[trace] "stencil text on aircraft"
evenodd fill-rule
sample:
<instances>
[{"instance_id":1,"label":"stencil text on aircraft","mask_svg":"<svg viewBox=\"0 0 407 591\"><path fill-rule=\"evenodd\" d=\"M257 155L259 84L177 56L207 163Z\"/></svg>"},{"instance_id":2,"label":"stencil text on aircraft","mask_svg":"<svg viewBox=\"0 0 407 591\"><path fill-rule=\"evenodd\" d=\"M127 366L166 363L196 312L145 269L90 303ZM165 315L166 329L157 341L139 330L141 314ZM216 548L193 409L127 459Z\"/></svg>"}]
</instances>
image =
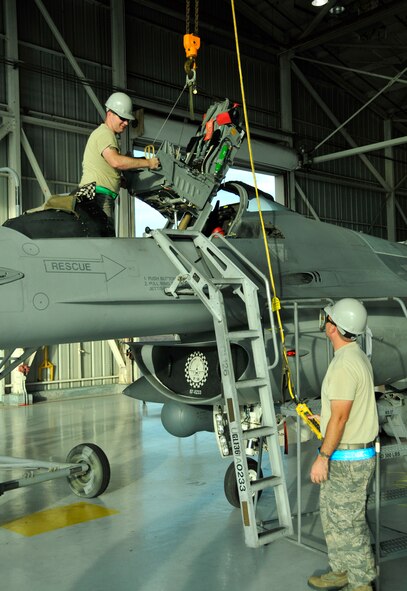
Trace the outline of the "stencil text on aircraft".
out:
<instances>
[{"instance_id":1,"label":"stencil text on aircraft","mask_svg":"<svg viewBox=\"0 0 407 591\"><path fill-rule=\"evenodd\" d=\"M124 266L102 255L100 260L60 259L48 259L44 260L45 270L49 273L86 273L101 274L105 275L107 281L111 279L124 270Z\"/></svg>"},{"instance_id":2,"label":"stencil text on aircraft","mask_svg":"<svg viewBox=\"0 0 407 591\"><path fill-rule=\"evenodd\" d=\"M146 288L150 291L161 291L170 286L175 277L163 276L144 276L144 284Z\"/></svg>"},{"instance_id":3,"label":"stencil text on aircraft","mask_svg":"<svg viewBox=\"0 0 407 591\"><path fill-rule=\"evenodd\" d=\"M61 271L65 272L74 271L74 272L79 271L85 271L92 272L92 262L68 261L47 261L48 265L47 266L47 271Z\"/></svg>"}]
</instances>

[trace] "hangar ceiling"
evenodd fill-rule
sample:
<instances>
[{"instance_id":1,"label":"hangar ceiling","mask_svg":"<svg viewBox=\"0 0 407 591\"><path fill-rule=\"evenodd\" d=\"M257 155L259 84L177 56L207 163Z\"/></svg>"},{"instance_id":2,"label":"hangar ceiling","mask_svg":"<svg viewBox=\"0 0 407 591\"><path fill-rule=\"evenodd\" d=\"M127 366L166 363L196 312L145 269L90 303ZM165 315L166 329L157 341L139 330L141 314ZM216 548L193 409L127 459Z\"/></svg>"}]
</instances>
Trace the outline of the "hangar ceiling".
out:
<instances>
[{"instance_id":1,"label":"hangar ceiling","mask_svg":"<svg viewBox=\"0 0 407 591\"><path fill-rule=\"evenodd\" d=\"M287 54L308 70L344 88L362 104L367 104L383 118L391 118L396 122L406 122L407 88L407 2L403 0L329 0L324 6L314 6L310 0L235 0L235 8L241 45L262 56ZM229 44L233 31L231 25L231 0L218 0L215 13L202 1L199 7L199 26L206 43ZM166 0L134 0L133 5L147 5L156 11L172 17L179 17L181 29L185 22L185 1ZM190 0L190 8L193 19L194 0Z\"/></svg>"},{"instance_id":2,"label":"hangar ceiling","mask_svg":"<svg viewBox=\"0 0 407 591\"><path fill-rule=\"evenodd\" d=\"M332 195L342 184L340 203L347 199L368 204L367 219L377 220L380 216L387 225L389 238L395 236L394 224L407 224L405 209L405 150L407 143L407 2L403 0L328 0L239 0L199 1L199 33L203 46L220 47L233 52L234 38L231 5L235 9L240 49L245 58L263 65L263 69L247 68L246 85L252 93L249 111L262 95L265 109L271 115L276 108L275 124L259 123L265 128L285 132L291 146L302 155L302 169L296 175L320 213L328 202L334 202ZM188 4L192 21L196 0L134 0L127 4L127 9L142 16L148 22L154 22L153 12L162 15L179 34L185 33L185 11ZM257 72L263 71L265 80L270 65L280 76L261 83ZM356 179L354 198L345 187L346 180L353 183ZM344 219L346 214L338 212L332 217L325 211L325 219ZM375 188L385 196L372 205ZM291 192L290 202L295 209L302 204L295 198ZM304 193L297 183L295 188L305 202ZM321 189L323 182L335 183L329 188ZM345 165L334 161L341 158L347 159ZM299 94L299 83L307 90ZM382 217L387 206L387 222ZM399 235L404 237L404 230L400 226ZM393 189L398 191L398 203ZM397 209L397 219L391 212ZM312 179L312 171L319 176ZM280 93L276 95L276 83ZM332 166L323 166L330 161Z\"/></svg>"}]
</instances>

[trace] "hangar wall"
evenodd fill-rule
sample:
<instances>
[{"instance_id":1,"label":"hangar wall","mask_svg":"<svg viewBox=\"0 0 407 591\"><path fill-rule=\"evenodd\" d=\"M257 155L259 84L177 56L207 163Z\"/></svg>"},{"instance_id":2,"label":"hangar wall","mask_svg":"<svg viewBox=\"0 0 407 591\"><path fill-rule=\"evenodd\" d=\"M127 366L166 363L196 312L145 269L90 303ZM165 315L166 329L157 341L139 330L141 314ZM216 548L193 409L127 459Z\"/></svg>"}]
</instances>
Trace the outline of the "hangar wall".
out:
<instances>
[{"instance_id":1,"label":"hangar wall","mask_svg":"<svg viewBox=\"0 0 407 591\"><path fill-rule=\"evenodd\" d=\"M304 167L296 173L298 181L320 219L387 239L386 190L377 177L387 180L386 162L392 164L395 186L399 185L396 197L404 204L407 193L404 175L407 152L404 147L394 148L392 157L385 156L383 152L371 152L363 157L355 156ZM293 96L298 97L293 103L293 115L297 150L309 153L332 133L332 122L318 103L310 99L310 94L294 73L293 78ZM335 117L342 122L347 120L363 105L355 100L350 100L349 94L345 90L323 83L306 67L300 64L301 71L306 73L307 80ZM384 122L377 114L365 109L345 127L357 146L363 146L384 140ZM338 131L318 149L318 155L336 153L350 148L349 142ZM406 240L407 226L402 216L397 215L396 240ZM307 215L307 206L297 193L296 200L296 210ZM365 163L366 156L377 173L376 177Z\"/></svg>"},{"instance_id":2,"label":"hangar wall","mask_svg":"<svg viewBox=\"0 0 407 591\"><path fill-rule=\"evenodd\" d=\"M111 1L107 0L1 0L0 9L0 167L7 166L10 159L10 146L5 126L19 120L33 155L29 159L26 149L22 150L21 163L23 210L40 205L44 199L44 189L33 166L35 161L51 194L71 191L80 180L82 155L88 134L100 121L100 115L86 92L86 86L91 88L101 103L115 89L111 40L112 14L123 6L126 30L122 40L126 50L127 68L126 90L133 98L135 107L144 107L146 119L165 118L180 96L171 124L181 132L188 118L188 98L186 92L180 97L185 80L182 38L185 31L185 3L180 1L161 13L144 0ZM343 122L363 105L346 90L322 81L317 68L292 59L310 86L305 86L293 67L291 74L291 92L287 93L281 82L282 74L277 53L271 48L257 46L247 24L238 20L243 74L252 138L261 143L262 156L259 171L281 172L286 178L287 203L305 215L313 215L308 204L320 219L386 238L388 230L388 191L379 179L389 179L389 164L397 189L394 194L401 209L405 211L407 200L406 168L407 152L404 146L393 149L391 157L383 151L313 165L313 148L323 141L317 155L349 149L349 142L338 132L325 142L335 125L310 92L311 87L338 121ZM226 97L241 101L235 44L230 13L220 10L219 2L207 0L201 8L205 18L200 31L201 41L198 63L198 94L195 100L195 126L210 102ZM385 121L379 112L365 109L345 127L357 146L384 140ZM276 166L273 155L278 147L295 151L305 161L303 166L290 173ZM84 75L84 81L79 79L40 10L42 4ZM8 217L13 197L7 177L0 173L0 224ZM15 29L18 36L18 56L9 55L6 12L11 6L16 13ZM10 70L19 72L19 116L10 112L8 91ZM399 240L407 240L406 216L396 215L395 237ZM137 138L140 147L147 143L141 138ZM73 348L69 354L73 359L77 354ZM394 135L405 132L399 126ZM73 362L73 376L79 375Z\"/></svg>"},{"instance_id":3,"label":"hangar wall","mask_svg":"<svg viewBox=\"0 0 407 591\"><path fill-rule=\"evenodd\" d=\"M22 125L51 192L70 191L80 179L82 153L88 132L99 122L100 117L42 15L35 0L16 2ZM145 1L127 1L125 5L127 76L127 86L135 101L149 111L166 116L178 97L185 81L182 36L184 32L184 2L174 3L174 9L161 14ZM292 129L281 129L282 111L286 97L280 98L280 75L277 56L272 51L249 46L245 36L246 23L240 23L242 63L249 116L253 134L298 150L311 150L333 130L332 123L296 76L292 73ZM296 179L320 218L359 229L371 227L372 235L386 236L385 190L357 156L303 168L296 172ZM100 101L103 102L112 89L111 14L109 1L43 0L42 2ZM231 18L226 14L221 22L202 26L198 70L198 94L195 102L196 120L212 100L226 96L239 101L241 96ZM321 83L317 68L297 60L296 65L339 121L344 121L361 106L350 94L332 84ZM383 140L383 120L371 110L365 109L346 127L358 146ZM22 160L22 190L24 209L42 203L43 195L24 150ZM4 2L0 14L1 85L0 96L2 116L7 110L6 84L5 11L8 2ZM407 157L405 148L395 148L393 157L395 185L402 181ZM338 132L317 151L321 154L349 148L348 142ZM367 155L381 177L385 176L383 151ZM180 120L188 109L188 98L184 92L174 116ZM407 236L407 226L402 216L397 217L397 239L404 240ZM310 215L299 193L294 200L296 209ZM352 206L352 216L345 215L349 208L339 203L357 197ZM405 181L398 189L397 196L403 201L407 193ZM0 164L6 161L5 142L0 141ZM216 7L216 1L205 2L206 14ZM5 219L3 199L0 214ZM223 35L219 35L221 27L226 27Z\"/></svg>"}]
</instances>

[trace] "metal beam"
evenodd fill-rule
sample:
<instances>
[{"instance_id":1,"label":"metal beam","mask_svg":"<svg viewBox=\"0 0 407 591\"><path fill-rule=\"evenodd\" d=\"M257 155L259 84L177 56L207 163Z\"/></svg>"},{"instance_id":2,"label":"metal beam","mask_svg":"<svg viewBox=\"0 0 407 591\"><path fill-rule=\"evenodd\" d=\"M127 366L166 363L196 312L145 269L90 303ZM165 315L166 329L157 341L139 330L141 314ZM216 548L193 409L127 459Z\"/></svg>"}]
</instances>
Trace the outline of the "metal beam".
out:
<instances>
[{"instance_id":1,"label":"metal beam","mask_svg":"<svg viewBox=\"0 0 407 591\"><path fill-rule=\"evenodd\" d=\"M285 54L280 57L279 63L280 87L281 120L281 128L288 131L291 135L293 132L292 109L291 74L291 55ZM290 147L292 147L292 140L290 143Z\"/></svg>"},{"instance_id":2,"label":"metal beam","mask_svg":"<svg viewBox=\"0 0 407 591\"><path fill-rule=\"evenodd\" d=\"M114 87L121 88L127 88L126 38L125 15L125 5L124 0L110 0L111 18L112 72L112 82ZM116 235L122 237L130 237L135 235L135 217L134 208L135 200L130 198L126 189L120 189L120 194L116 208L116 217L115 221L116 229ZM132 380L132 365L129 361L123 354L123 348L119 347L117 342L109 339L108 343L112 351L119 370L119 383L130 383ZM121 135L121 151L127 153L130 149L130 145L129 128Z\"/></svg>"},{"instance_id":3,"label":"metal beam","mask_svg":"<svg viewBox=\"0 0 407 591\"><path fill-rule=\"evenodd\" d=\"M50 16L43 3L42 0L34 0L37 6L51 30L62 50L82 84L86 92L103 119L105 116L105 110L94 92L90 86L89 82L82 71L77 61L68 47L58 29Z\"/></svg>"},{"instance_id":4,"label":"metal beam","mask_svg":"<svg viewBox=\"0 0 407 591\"><path fill-rule=\"evenodd\" d=\"M348 70L348 68L340 66L335 66L329 62L325 62L320 60L315 60L297 56L295 56L295 60L309 61L323 67L321 69L326 77L334 83L334 85L344 89L353 97L363 104L366 100L366 96L360 91L356 89L351 79L348 79L335 71L337 69L342 70L340 69ZM387 119L389 116L388 112L383 108L373 102L369 106L370 110L382 119ZM361 76L364 74L370 75L366 70L358 70L350 68L351 73L355 72L356 73L360 72ZM405 127L401 121L398 127L402 133L405 133ZM377 75L379 78L387 80L391 79L390 77ZM403 79L396 81L395 86L400 82L405 81ZM395 122L394 116L392 121Z\"/></svg>"},{"instance_id":5,"label":"metal beam","mask_svg":"<svg viewBox=\"0 0 407 591\"><path fill-rule=\"evenodd\" d=\"M298 38L298 40L305 38L312 33L312 32L325 17L328 13L331 8L337 3L337 0L330 0L326 5L319 10L317 14L308 26L300 35Z\"/></svg>"},{"instance_id":6,"label":"metal beam","mask_svg":"<svg viewBox=\"0 0 407 591\"><path fill-rule=\"evenodd\" d=\"M396 191L400 188L403 183L407 178L407 173L403 175L403 176L394 187L394 188Z\"/></svg>"},{"instance_id":7,"label":"metal beam","mask_svg":"<svg viewBox=\"0 0 407 591\"><path fill-rule=\"evenodd\" d=\"M407 225L407 217L401 207L398 201L396 199L395 204L395 205L401 216L405 224Z\"/></svg>"},{"instance_id":8,"label":"metal beam","mask_svg":"<svg viewBox=\"0 0 407 591\"><path fill-rule=\"evenodd\" d=\"M292 63L292 69L308 91L317 103L335 125L340 127L340 122L306 79L296 64ZM364 154L357 154L371 173L385 189L386 191L390 191L390 188L385 180L376 169ZM341 128L340 132L352 147L357 147L356 143L347 131Z\"/></svg>"},{"instance_id":9,"label":"metal beam","mask_svg":"<svg viewBox=\"0 0 407 591\"><path fill-rule=\"evenodd\" d=\"M20 188L21 184L20 179L17 172L13 169L9 167L0 167L0 173L2 174L4 173L12 177L14 181L15 193L15 198L14 207L15 215L18 216L21 214L21 205Z\"/></svg>"},{"instance_id":10,"label":"metal beam","mask_svg":"<svg viewBox=\"0 0 407 591\"><path fill-rule=\"evenodd\" d=\"M49 189L40 167L25 133L24 130L21 130L21 143L29 161L34 172L35 176L46 199L50 197L51 193Z\"/></svg>"},{"instance_id":11,"label":"metal beam","mask_svg":"<svg viewBox=\"0 0 407 591\"><path fill-rule=\"evenodd\" d=\"M393 155L393 147L391 142L392 132L392 122L388 119L384 121L384 136L389 145L385 147L385 178L392 190L387 194L386 205L387 227L387 239L391 241L396 241L396 226L395 205L396 197L394 188L395 178Z\"/></svg>"},{"instance_id":12,"label":"metal beam","mask_svg":"<svg viewBox=\"0 0 407 591\"><path fill-rule=\"evenodd\" d=\"M111 0L110 4L111 10L112 68L112 81L114 87L123 88L127 88L126 46L125 45L126 34L125 23L125 11L124 0ZM120 194L116 209L115 223L116 225L116 235L122 237L134 236L135 231L134 206L135 201L129 197L127 190L120 188ZM130 143L129 128L121 135L121 149L122 153L126 153L131 150Z\"/></svg>"},{"instance_id":13,"label":"metal beam","mask_svg":"<svg viewBox=\"0 0 407 591\"><path fill-rule=\"evenodd\" d=\"M279 71L280 77L280 94L281 116L281 127L292 135L293 129L292 106L292 93L291 54L285 54L281 56L279 61L280 65ZM293 171L288 173L289 178L287 180L287 195L289 206L291 209L295 210L295 176ZM291 149L293 145L292 136L291 135L289 145Z\"/></svg>"},{"instance_id":14,"label":"metal beam","mask_svg":"<svg viewBox=\"0 0 407 591\"><path fill-rule=\"evenodd\" d=\"M304 192L298 183L299 182L295 182L295 187L297 191L315 219L315 220L320 221L320 219L306 196Z\"/></svg>"},{"instance_id":15,"label":"metal beam","mask_svg":"<svg viewBox=\"0 0 407 591\"><path fill-rule=\"evenodd\" d=\"M126 40L125 17L125 9L123 0L111 0L110 4L111 8L111 34L112 56L112 81L114 87L122 88L126 88L127 78L126 53L125 38Z\"/></svg>"},{"instance_id":16,"label":"metal beam","mask_svg":"<svg viewBox=\"0 0 407 591\"><path fill-rule=\"evenodd\" d=\"M407 136L397 137L399 138L390 139L363 146L358 146L354 148L347 150L336 152L329 154L312 158L312 163L318 163L330 161L339 159L351 156L358 155L382 149L390 148L399 145L407 143Z\"/></svg>"},{"instance_id":17,"label":"metal beam","mask_svg":"<svg viewBox=\"0 0 407 591\"><path fill-rule=\"evenodd\" d=\"M365 70L350 67L342 66L338 64L333 64L333 63L306 57L296 55L295 59L316 64L329 68L331 68L353 73L390 81L394 79L392 77L381 74L379 74ZM396 84L402 84L407 85L407 79L398 79Z\"/></svg>"},{"instance_id":18,"label":"metal beam","mask_svg":"<svg viewBox=\"0 0 407 591\"><path fill-rule=\"evenodd\" d=\"M19 78L19 69L10 65L18 62L18 40L17 17L16 0L5 0L5 18L6 40L5 47L7 63L5 67L7 81L6 85L7 89L7 99L8 111L12 118L10 130L8 134L8 167L15 171L18 177L21 178L21 147L20 143L21 137L20 101ZM15 200L8 200L8 217L16 217L18 214ZM8 182L8 195L12 195L14 191L18 190L14 182L13 176L10 174Z\"/></svg>"},{"instance_id":19,"label":"metal beam","mask_svg":"<svg viewBox=\"0 0 407 591\"><path fill-rule=\"evenodd\" d=\"M14 126L12 122L8 121L7 123L3 123L0 127L0 142L10 133L12 133L14 129Z\"/></svg>"},{"instance_id":20,"label":"metal beam","mask_svg":"<svg viewBox=\"0 0 407 591\"><path fill-rule=\"evenodd\" d=\"M22 115L22 122L31 125L39 126L44 128L48 128L59 131L72 133L85 135L87 136L93 131L94 127L82 127L78 125L67 123L60 122L53 120L49 120L32 116Z\"/></svg>"},{"instance_id":21,"label":"metal beam","mask_svg":"<svg viewBox=\"0 0 407 591\"><path fill-rule=\"evenodd\" d=\"M115 361L118 367L118 378L119 376L118 384L127 384L132 382L132 377L128 370L132 371L131 370L131 364L129 364L129 360L124 356L123 351L120 347L118 341L114 340L108 340L107 343L110 348L113 355Z\"/></svg>"},{"instance_id":22,"label":"metal beam","mask_svg":"<svg viewBox=\"0 0 407 591\"><path fill-rule=\"evenodd\" d=\"M407 67L406 67L393 78L382 88L378 91L363 105L346 120L339 125L336 130L335 130L330 134L313 149L316 150L327 141L334 135L344 127L359 114L372 102L379 96L385 92L392 85L407 71Z\"/></svg>"},{"instance_id":23,"label":"metal beam","mask_svg":"<svg viewBox=\"0 0 407 591\"><path fill-rule=\"evenodd\" d=\"M254 24L261 30L270 36L270 40L274 45L276 42L283 44L285 40L281 32L277 32L277 29L273 22L267 19L262 11L258 3L254 8L242 0L240 0L236 5L236 10L246 19ZM230 5L230 0L226 0L226 3Z\"/></svg>"},{"instance_id":24,"label":"metal beam","mask_svg":"<svg viewBox=\"0 0 407 591\"><path fill-rule=\"evenodd\" d=\"M22 123L26 123L30 125L34 125L55 130L80 134L88 135L93 131L94 127L88 127L89 123L84 123L87 127L71 123L71 120L60 117L56 118L46 118L47 114L40 113L40 118L33 115L22 115L21 118ZM5 111L0 110L0 117L7 119L12 119L12 115ZM0 127L0 131L5 126L12 124L8 123Z\"/></svg>"},{"instance_id":25,"label":"metal beam","mask_svg":"<svg viewBox=\"0 0 407 591\"><path fill-rule=\"evenodd\" d=\"M363 179L348 178L321 170L317 171L314 169L296 170L296 179L307 179L328 184L339 185L345 187L354 188L358 190L366 190L380 194L387 194L384 188L373 181L367 181ZM407 196L407 189L399 189L399 194Z\"/></svg>"}]
</instances>

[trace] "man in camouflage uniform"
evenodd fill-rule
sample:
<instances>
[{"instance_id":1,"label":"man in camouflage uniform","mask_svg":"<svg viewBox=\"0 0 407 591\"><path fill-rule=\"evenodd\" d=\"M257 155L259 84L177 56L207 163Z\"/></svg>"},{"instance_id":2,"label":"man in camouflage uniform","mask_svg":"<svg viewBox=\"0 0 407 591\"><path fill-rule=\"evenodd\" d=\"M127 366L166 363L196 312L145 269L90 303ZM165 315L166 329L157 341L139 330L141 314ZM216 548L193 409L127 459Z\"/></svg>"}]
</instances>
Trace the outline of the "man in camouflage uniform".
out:
<instances>
[{"instance_id":1,"label":"man in camouflage uniform","mask_svg":"<svg viewBox=\"0 0 407 591\"><path fill-rule=\"evenodd\" d=\"M369 530L366 521L366 504L367 488L374 472L375 462L374 441L378 433L378 418L374 392L373 373L370 361L355 341L358 336L366 331L367 313L362 303L352 298L346 298L325 308L326 320L325 331L334 348L334 357L329 366L322 385L321 398L321 432L324 437L319 453L311 469L311 481L320 484L320 514L327 545L330 571L320 576L311 576L308 580L309 586L317 590L372 591L371 584L376 575Z\"/></svg>"}]
</instances>

